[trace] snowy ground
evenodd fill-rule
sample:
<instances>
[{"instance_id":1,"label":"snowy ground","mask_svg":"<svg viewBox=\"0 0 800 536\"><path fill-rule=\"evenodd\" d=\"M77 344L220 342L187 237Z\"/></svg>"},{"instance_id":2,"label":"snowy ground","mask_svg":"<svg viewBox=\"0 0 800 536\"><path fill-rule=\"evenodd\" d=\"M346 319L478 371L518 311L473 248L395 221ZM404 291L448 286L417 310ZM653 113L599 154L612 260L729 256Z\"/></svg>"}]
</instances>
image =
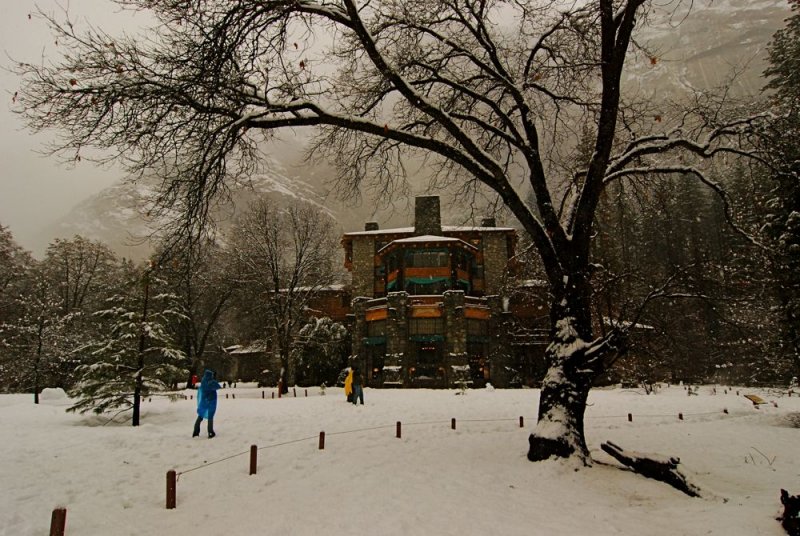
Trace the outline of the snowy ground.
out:
<instances>
[{"instance_id":1,"label":"snowy ground","mask_svg":"<svg viewBox=\"0 0 800 536\"><path fill-rule=\"evenodd\" d=\"M155 399L144 406L142 427L136 428L63 412L69 401L55 396L35 406L30 395L0 395L0 422L3 434L0 469L0 536L47 535L54 507L67 507L67 535L242 535L265 534L308 535L328 534L419 535L779 535L779 488L800 494L800 428L800 397L782 393L736 388L724 395L722 387L701 387L699 396L690 396L678 385L650 397L632 390L593 390L587 412L587 436L596 464L587 469L560 462L531 463L524 457L538 401L538 390L473 390L462 396L443 390L365 390L366 406L346 404L341 389L297 391L297 397L271 399L272 391L240 386L223 393L216 419L217 438L191 438L195 401ZM682 468L707 497L695 500L664 484L621 470L598 446L608 439L630 450L680 456ZM166 472L173 468L179 473L176 510L165 509ZM258 475L248 476L250 445L258 445ZM756 409L742 394L755 393L774 403ZM325 450L319 450L319 431L326 431ZM395 438L397 420L402 422L402 439Z\"/></svg>"}]
</instances>

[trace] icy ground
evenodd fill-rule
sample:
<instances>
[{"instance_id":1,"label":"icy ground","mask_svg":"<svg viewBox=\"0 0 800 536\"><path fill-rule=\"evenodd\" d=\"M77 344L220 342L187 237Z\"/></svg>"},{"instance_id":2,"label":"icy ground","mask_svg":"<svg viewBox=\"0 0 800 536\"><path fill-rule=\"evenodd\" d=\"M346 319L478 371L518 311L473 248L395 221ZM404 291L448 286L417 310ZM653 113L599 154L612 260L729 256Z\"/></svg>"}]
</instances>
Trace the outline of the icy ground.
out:
<instances>
[{"instance_id":1,"label":"icy ground","mask_svg":"<svg viewBox=\"0 0 800 536\"><path fill-rule=\"evenodd\" d=\"M145 404L140 428L106 422L106 418L66 414L67 400L53 391L36 407L30 395L1 395L0 536L47 535L53 507L67 507L66 535L342 535L346 534L393 535L781 535L779 489L800 493L800 396L787 397L786 392L751 389L700 386L698 396L689 396L682 386L672 386L651 397L630 389L593 390L587 410L587 438L596 464L587 469L560 462L531 463L526 460L527 437L535 423L538 390L472 390L459 397L454 390L365 390L366 406L347 405L341 390L329 388L323 397L318 388L297 389L297 397L271 398L272 390L240 385L221 392L214 439L190 437L196 401L155 398ZM670 487L626 471L599 449L601 442L609 440L629 450L681 457L681 468L706 495L694 500ZM177 509L165 509L166 472L177 470ZM258 445L258 475L248 475L250 445ZM756 409L743 394L757 393L770 403ZM326 432L324 451L319 449L319 432ZM402 438L396 439L396 421L402 422Z\"/></svg>"}]
</instances>

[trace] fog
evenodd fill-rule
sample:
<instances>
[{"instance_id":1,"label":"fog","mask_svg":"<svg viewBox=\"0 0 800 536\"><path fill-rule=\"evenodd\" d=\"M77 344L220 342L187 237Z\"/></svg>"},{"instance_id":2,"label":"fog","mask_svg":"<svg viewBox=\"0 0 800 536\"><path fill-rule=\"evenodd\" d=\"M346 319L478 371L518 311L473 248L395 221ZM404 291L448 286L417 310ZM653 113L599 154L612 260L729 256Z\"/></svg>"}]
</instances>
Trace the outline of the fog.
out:
<instances>
[{"instance_id":1,"label":"fog","mask_svg":"<svg viewBox=\"0 0 800 536\"><path fill-rule=\"evenodd\" d=\"M34 135L26 129L19 116L13 113L14 103L13 96L19 85L19 79L7 69L16 62L40 63L57 55L57 46L44 21L36 16L37 5L43 11L65 17L65 10L78 28L87 28L87 16L94 25L114 34L124 31L133 32L146 25L144 15L124 11L108 0L3 0L0 4L0 47L3 53L0 74L0 91L3 101L0 113L0 224L9 227L18 244L40 256L46 245L45 238L38 236L41 229L66 213L78 202L108 186L123 176L119 169L102 169L85 160L75 165L66 165L54 157L48 157L43 154L49 141L55 139L53 134Z\"/></svg>"}]
</instances>

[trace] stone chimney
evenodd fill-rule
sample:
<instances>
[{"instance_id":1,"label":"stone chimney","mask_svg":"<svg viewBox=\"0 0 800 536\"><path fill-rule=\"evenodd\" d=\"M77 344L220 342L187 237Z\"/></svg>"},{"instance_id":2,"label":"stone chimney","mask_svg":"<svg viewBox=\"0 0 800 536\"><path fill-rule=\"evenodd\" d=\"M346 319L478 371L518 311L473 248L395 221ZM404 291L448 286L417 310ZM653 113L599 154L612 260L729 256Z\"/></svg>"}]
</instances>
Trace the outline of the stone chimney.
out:
<instances>
[{"instance_id":1,"label":"stone chimney","mask_svg":"<svg viewBox=\"0 0 800 536\"><path fill-rule=\"evenodd\" d=\"M365 225L364 230L367 231L375 231L379 230L379 227L378 222L372 221L368 222L365 222Z\"/></svg>"},{"instance_id":2,"label":"stone chimney","mask_svg":"<svg viewBox=\"0 0 800 536\"><path fill-rule=\"evenodd\" d=\"M415 198L415 235L430 235L441 236L442 232L440 212L440 201L439 196L420 196Z\"/></svg>"},{"instance_id":3,"label":"stone chimney","mask_svg":"<svg viewBox=\"0 0 800 536\"><path fill-rule=\"evenodd\" d=\"M481 221L481 227L495 227L496 225L496 221L494 217L483 217Z\"/></svg>"}]
</instances>

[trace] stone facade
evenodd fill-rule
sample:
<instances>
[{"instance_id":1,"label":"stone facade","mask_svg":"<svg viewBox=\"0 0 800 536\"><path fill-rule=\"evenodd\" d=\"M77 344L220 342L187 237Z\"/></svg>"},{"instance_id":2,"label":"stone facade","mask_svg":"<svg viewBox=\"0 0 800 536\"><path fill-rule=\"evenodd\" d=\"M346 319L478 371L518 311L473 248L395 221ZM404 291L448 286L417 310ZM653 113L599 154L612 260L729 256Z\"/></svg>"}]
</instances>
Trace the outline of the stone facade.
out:
<instances>
[{"instance_id":1,"label":"stone facade","mask_svg":"<svg viewBox=\"0 0 800 536\"><path fill-rule=\"evenodd\" d=\"M480 227L441 226L438 197L428 196L416 199L414 227L382 230L373 222L368 223L363 232L347 233L342 240L353 283L353 364L365 371L366 385L377 387L449 387L491 383L501 386L509 383L510 338L503 332L508 326L501 293L517 236L513 229L496 227L493 218L485 219Z\"/></svg>"},{"instance_id":2,"label":"stone facade","mask_svg":"<svg viewBox=\"0 0 800 536\"><path fill-rule=\"evenodd\" d=\"M509 251L509 240L507 236L502 234L496 233L486 232L482 234L482 245L484 264L485 295L496 295L500 293L502 285L505 281L508 268L508 260L513 253Z\"/></svg>"},{"instance_id":3,"label":"stone facade","mask_svg":"<svg viewBox=\"0 0 800 536\"><path fill-rule=\"evenodd\" d=\"M442 235L442 229L440 215L440 202L438 196L424 196L415 198L415 234L420 235L431 235L438 236Z\"/></svg>"},{"instance_id":4,"label":"stone facade","mask_svg":"<svg viewBox=\"0 0 800 536\"><path fill-rule=\"evenodd\" d=\"M361 296L372 297L374 294L374 274L375 268L374 263L376 235L366 235L353 243L352 279L353 293L354 296Z\"/></svg>"}]
</instances>

